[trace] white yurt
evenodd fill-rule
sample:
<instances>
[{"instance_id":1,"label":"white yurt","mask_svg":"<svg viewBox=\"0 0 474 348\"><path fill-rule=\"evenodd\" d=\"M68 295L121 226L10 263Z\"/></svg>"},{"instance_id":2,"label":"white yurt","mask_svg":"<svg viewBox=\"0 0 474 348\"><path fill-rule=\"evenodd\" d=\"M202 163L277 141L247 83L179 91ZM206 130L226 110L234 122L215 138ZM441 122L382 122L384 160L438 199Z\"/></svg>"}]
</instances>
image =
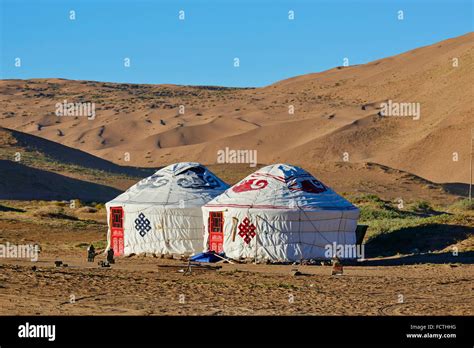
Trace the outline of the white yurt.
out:
<instances>
[{"instance_id":1,"label":"white yurt","mask_svg":"<svg viewBox=\"0 0 474 348\"><path fill-rule=\"evenodd\" d=\"M357 221L359 216L359 209L301 168L285 164L273 164L258 170L203 206L203 216L205 228L204 249L225 253L227 257L234 259L254 259L260 261L283 262L313 259L326 259L335 255L326 253L332 247L355 246Z\"/></svg>"},{"instance_id":2,"label":"white yurt","mask_svg":"<svg viewBox=\"0 0 474 348\"><path fill-rule=\"evenodd\" d=\"M108 232L108 248L113 248L115 255L124 255L145 253L166 254L192 254L202 251L203 241L202 206L226 190L229 186L221 180L206 168L198 163L185 162L170 165L158 171L153 175L142 180L114 199L106 204L109 227Z\"/></svg>"}]
</instances>

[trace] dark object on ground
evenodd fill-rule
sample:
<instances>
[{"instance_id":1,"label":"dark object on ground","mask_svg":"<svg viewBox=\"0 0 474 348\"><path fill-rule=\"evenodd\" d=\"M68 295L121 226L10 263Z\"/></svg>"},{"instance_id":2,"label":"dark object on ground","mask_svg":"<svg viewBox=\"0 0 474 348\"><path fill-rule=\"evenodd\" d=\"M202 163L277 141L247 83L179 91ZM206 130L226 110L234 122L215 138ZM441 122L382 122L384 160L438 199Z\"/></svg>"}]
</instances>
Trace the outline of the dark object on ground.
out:
<instances>
[{"instance_id":1,"label":"dark object on ground","mask_svg":"<svg viewBox=\"0 0 474 348\"><path fill-rule=\"evenodd\" d=\"M368 225L357 225L356 232L355 230L356 236L356 243L357 245L361 245L363 241L368 228Z\"/></svg>"},{"instance_id":2,"label":"dark object on ground","mask_svg":"<svg viewBox=\"0 0 474 348\"><path fill-rule=\"evenodd\" d=\"M107 262L111 264L114 264L115 263L114 256L114 252L113 248L110 248L107 252Z\"/></svg>"},{"instance_id":3,"label":"dark object on ground","mask_svg":"<svg viewBox=\"0 0 474 348\"><path fill-rule=\"evenodd\" d=\"M62 265L62 261L58 260L56 262L55 260L55 265L56 267L60 267Z\"/></svg>"},{"instance_id":4,"label":"dark object on ground","mask_svg":"<svg viewBox=\"0 0 474 348\"><path fill-rule=\"evenodd\" d=\"M191 275L192 273L191 260L190 262L189 260L188 265L186 269L182 269L177 272L183 272L183 275Z\"/></svg>"},{"instance_id":5,"label":"dark object on ground","mask_svg":"<svg viewBox=\"0 0 474 348\"><path fill-rule=\"evenodd\" d=\"M191 275L194 269L195 270L205 270L203 271L209 270L213 270L215 271L223 267L221 266L207 265L199 263L192 263L190 260L187 265L186 265L184 269L180 269L177 271L183 273L183 275Z\"/></svg>"},{"instance_id":6,"label":"dark object on ground","mask_svg":"<svg viewBox=\"0 0 474 348\"><path fill-rule=\"evenodd\" d=\"M214 263L222 260L222 259L225 255L224 253L218 254L217 254L213 251L208 251L191 256L189 260L192 261L210 263ZM216 256L218 255L222 256L220 257Z\"/></svg>"},{"instance_id":7,"label":"dark object on ground","mask_svg":"<svg viewBox=\"0 0 474 348\"><path fill-rule=\"evenodd\" d=\"M110 267L110 266L109 262L105 261L101 261L98 263L100 267Z\"/></svg>"},{"instance_id":8,"label":"dark object on ground","mask_svg":"<svg viewBox=\"0 0 474 348\"><path fill-rule=\"evenodd\" d=\"M87 253L87 261L90 262L94 262L94 259L96 255L95 249L93 245L92 244L88 246Z\"/></svg>"},{"instance_id":9,"label":"dark object on ground","mask_svg":"<svg viewBox=\"0 0 474 348\"><path fill-rule=\"evenodd\" d=\"M63 267L68 267L68 264L62 264Z\"/></svg>"},{"instance_id":10,"label":"dark object on ground","mask_svg":"<svg viewBox=\"0 0 474 348\"><path fill-rule=\"evenodd\" d=\"M0 211L9 212L7 211L16 212L26 212L25 210L21 209L14 208L1 205L0 206Z\"/></svg>"},{"instance_id":11,"label":"dark object on ground","mask_svg":"<svg viewBox=\"0 0 474 348\"><path fill-rule=\"evenodd\" d=\"M177 269L178 272L183 273L188 273L190 269L198 271L217 270L222 268L222 266L216 265L212 265L202 264L198 262L193 262L189 261L187 264L175 265L158 265L159 268L172 268Z\"/></svg>"},{"instance_id":12,"label":"dark object on ground","mask_svg":"<svg viewBox=\"0 0 474 348\"><path fill-rule=\"evenodd\" d=\"M291 276L301 276L302 274L300 271L296 270L292 270L290 273Z\"/></svg>"},{"instance_id":13,"label":"dark object on ground","mask_svg":"<svg viewBox=\"0 0 474 348\"><path fill-rule=\"evenodd\" d=\"M333 266L332 271L332 275L342 275L343 273L343 266L340 260L336 257L335 256L332 260L332 264Z\"/></svg>"},{"instance_id":14,"label":"dark object on ground","mask_svg":"<svg viewBox=\"0 0 474 348\"><path fill-rule=\"evenodd\" d=\"M319 262L319 260L315 259L310 259L306 260L302 260L301 262L301 265L317 265Z\"/></svg>"},{"instance_id":15,"label":"dark object on ground","mask_svg":"<svg viewBox=\"0 0 474 348\"><path fill-rule=\"evenodd\" d=\"M36 271L37 269L37 267L36 266L32 266L31 270L32 268L32 271Z\"/></svg>"}]
</instances>

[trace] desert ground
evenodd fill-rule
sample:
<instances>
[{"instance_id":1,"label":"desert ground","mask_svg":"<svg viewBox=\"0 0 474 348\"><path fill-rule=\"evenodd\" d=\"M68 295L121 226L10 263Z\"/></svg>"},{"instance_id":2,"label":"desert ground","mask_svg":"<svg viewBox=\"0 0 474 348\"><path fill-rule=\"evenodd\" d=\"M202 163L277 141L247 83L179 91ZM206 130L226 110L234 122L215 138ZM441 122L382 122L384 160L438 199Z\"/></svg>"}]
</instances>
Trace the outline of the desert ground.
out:
<instances>
[{"instance_id":1,"label":"desert ground","mask_svg":"<svg viewBox=\"0 0 474 348\"><path fill-rule=\"evenodd\" d=\"M324 72L295 77L261 88L232 88L212 86L145 85L57 79L0 80L0 244L40 244L41 251L38 261L0 257L0 314L217 315L474 315L474 204L468 200L470 130L474 127L473 84L474 33L468 34L363 65L338 67ZM100 267L97 262L106 258L100 254L94 263L86 262L86 247L92 242L99 250L106 246L107 223L104 203L161 167L179 161L199 161L231 186L263 165L280 162L299 165L361 209L360 223L370 226L365 237L366 260L345 265L343 275L332 277L330 265L215 264L209 269L196 267L186 274L187 261L172 255L143 255L120 258L109 268ZM381 117L380 104L388 101L421 103L421 116L416 120L411 117ZM216 163L216 151L226 148L258 151L257 165ZM56 104L64 101L96 103L96 118L56 116ZM68 265L56 268L58 259Z\"/></svg>"},{"instance_id":2,"label":"desert ground","mask_svg":"<svg viewBox=\"0 0 474 348\"><path fill-rule=\"evenodd\" d=\"M84 257L71 256L62 258L69 263L67 268L54 268L54 256L36 263L37 270L32 272L31 263L5 262L1 263L0 314L5 315L472 315L474 299L473 264L427 264L400 266L347 266L343 276L331 276L331 266L297 266L304 275L294 277L289 274L295 266L257 265L225 265L219 270L194 271L190 276L177 272L183 268L184 262L149 258L120 259L111 269L99 268L84 262ZM179 266L166 268L162 265Z\"/></svg>"},{"instance_id":3,"label":"desert ground","mask_svg":"<svg viewBox=\"0 0 474 348\"><path fill-rule=\"evenodd\" d=\"M213 263L211 269L191 268L191 274L186 273L188 262L175 255L137 255L119 258L110 268L99 267L98 262L106 258L101 253L92 264L86 261L86 247L91 243L102 250L106 243L106 215L102 205L70 208L68 201L0 201L0 243L22 244L39 243L41 250L38 261L0 258L0 314L63 315L338 315L473 315L474 308L474 211L457 202L453 204L428 208L418 202L410 203L404 212L374 195L359 195L352 198L362 210L362 222L370 225L365 241L366 260L345 265L343 275L331 276L332 266L325 264L290 264L286 265ZM55 267L55 261L61 261L68 266Z\"/></svg>"}]
</instances>

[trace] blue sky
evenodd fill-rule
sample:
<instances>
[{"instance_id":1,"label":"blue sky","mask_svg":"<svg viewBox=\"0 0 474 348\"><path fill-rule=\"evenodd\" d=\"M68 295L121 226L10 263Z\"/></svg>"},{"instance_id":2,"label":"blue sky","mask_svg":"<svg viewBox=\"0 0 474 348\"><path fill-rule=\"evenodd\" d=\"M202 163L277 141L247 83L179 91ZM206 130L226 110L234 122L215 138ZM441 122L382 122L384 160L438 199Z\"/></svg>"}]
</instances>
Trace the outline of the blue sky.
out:
<instances>
[{"instance_id":1,"label":"blue sky","mask_svg":"<svg viewBox=\"0 0 474 348\"><path fill-rule=\"evenodd\" d=\"M34 78L57 77L72 79L142 83L166 83L200 85L247 86L263 86L292 76L321 71L343 64L343 60L346 56L351 64L361 64L466 33L472 31L473 13L472 0L413 0L409 1L393 0L312 1L246 0L186 0L153 1L135 0L63 0L45 1L1 0L0 78ZM76 21L69 20L69 10L76 11ZM290 22L287 14L292 9L296 18ZM185 21L178 19L180 9L185 11ZM124 67L124 58L131 58L130 68ZM14 67L17 56L21 59L22 67ZM404 11L404 20L398 20L398 10ZM233 67L236 56L240 61L240 68Z\"/></svg>"}]
</instances>

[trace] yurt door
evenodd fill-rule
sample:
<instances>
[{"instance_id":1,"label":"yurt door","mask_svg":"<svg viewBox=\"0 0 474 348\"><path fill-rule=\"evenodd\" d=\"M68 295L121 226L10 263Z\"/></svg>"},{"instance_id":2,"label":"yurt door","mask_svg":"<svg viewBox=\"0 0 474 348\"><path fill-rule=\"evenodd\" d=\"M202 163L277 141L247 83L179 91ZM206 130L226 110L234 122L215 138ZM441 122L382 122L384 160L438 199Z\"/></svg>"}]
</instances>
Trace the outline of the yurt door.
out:
<instances>
[{"instance_id":1,"label":"yurt door","mask_svg":"<svg viewBox=\"0 0 474 348\"><path fill-rule=\"evenodd\" d=\"M114 255L123 255L124 251L124 239L123 216L123 211L122 207L112 207L110 213L111 211L111 245L114 251Z\"/></svg>"},{"instance_id":2,"label":"yurt door","mask_svg":"<svg viewBox=\"0 0 474 348\"><path fill-rule=\"evenodd\" d=\"M209 231L209 250L219 253L223 252L223 242L224 238L223 233L223 212L210 212L208 225Z\"/></svg>"}]
</instances>

